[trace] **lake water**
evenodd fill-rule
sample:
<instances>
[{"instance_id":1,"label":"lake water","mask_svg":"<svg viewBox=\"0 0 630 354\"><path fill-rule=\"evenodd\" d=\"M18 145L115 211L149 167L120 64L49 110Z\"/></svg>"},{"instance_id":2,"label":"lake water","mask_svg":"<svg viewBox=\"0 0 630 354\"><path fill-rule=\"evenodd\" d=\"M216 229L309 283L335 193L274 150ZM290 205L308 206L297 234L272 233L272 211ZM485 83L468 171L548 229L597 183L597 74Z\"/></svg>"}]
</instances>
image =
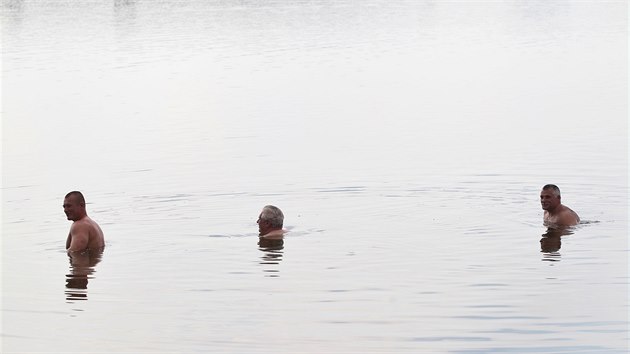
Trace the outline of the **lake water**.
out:
<instances>
[{"instance_id":1,"label":"lake water","mask_svg":"<svg viewBox=\"0 0 630 354\"><path fill-rule=\"evenodd\" d=\"M204 353L370 353L625 353L629 350L628 133L628 7L626 1L260 1L192 0L2 1L2 353ZM86 194L88 213L104 229L107 246L101 258L68 258L64 248L69 225L62 211L63 196L73 189ZM546 237L538 197L541 185L556 182L563 192L563 202L579 213L584 222L569 235ZM258 246L256 218L266 203L281 207L289 233L281 247Z\"/></svg>"}]
</instances>

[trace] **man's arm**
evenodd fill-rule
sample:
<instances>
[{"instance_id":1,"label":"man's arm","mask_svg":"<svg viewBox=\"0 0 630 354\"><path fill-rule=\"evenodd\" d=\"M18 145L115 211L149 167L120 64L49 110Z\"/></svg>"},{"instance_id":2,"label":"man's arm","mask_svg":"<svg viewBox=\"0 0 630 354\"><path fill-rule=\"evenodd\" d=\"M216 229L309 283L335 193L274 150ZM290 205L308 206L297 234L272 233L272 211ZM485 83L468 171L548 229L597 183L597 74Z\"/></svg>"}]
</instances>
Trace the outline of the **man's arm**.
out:
<instances>
[{"instance_id":1,"label":"man's arm","mask_svg":"<svg viewBox=\"0 0 630 354\"><path fill-rule=\"evenodd\" d=\"M69 236L70 240L70 244L68 248L68 252L79 252L83 251L88 248L89 238L89 226L85 224L75 222L71 227Z\"/></svg>"},{"instance_id":2,"label":"man's arm","mask_svg":"<svg viewBox=\"0 0 630 354\"><path fill-rule=\"evenodd\" d=\"M259 237L261 238L273 240L278 240L283 239L284 233L285 235L285 230L279 229L281 230L273 230L265 235Z\"/></svg>"}]
</instances>

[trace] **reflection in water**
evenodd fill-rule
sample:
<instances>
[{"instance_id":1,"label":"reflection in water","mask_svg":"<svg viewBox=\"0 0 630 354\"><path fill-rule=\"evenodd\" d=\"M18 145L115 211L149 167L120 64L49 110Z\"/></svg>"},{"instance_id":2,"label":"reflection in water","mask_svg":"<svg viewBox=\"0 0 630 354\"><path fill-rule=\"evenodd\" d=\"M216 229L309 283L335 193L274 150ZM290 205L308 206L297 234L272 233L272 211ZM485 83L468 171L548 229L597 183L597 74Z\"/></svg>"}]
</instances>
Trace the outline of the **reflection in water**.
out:
<instances>
[{"instance_id":1,"label":"reflection in water","mask_svg":"<svg viewBox=\"0 0 630 354\"><path fill-rule=\"evenodd\" d=\"M100 262L102 258L103 251L97 251L78 253L69 253L70 269L70 274L66 274L66 300L70 301L81 300L87 300L87 293L88 279L92 279L91 275L94 273L96 264Z\"/></svg>"},{"instance_id":2,"label":"reflection in water","mask_svg":"<svg viewBox=\"0 0 630 354\"><path fill-rule=\"evenodd\" d=\"M114 3L114 7L117 8L132 6L135 6L136 0L115 0Z\"/></svg>"},{"instance_id":3,"label":"reflection in water","mask_svg":"<svg viewBox=\"0 0 630 354\"><path fill-rule=\"evenodd\" d=\"M24 0L3 0L1 4L0 10L2 11L2 29L4 35L13 34L12 29L18 29L22 22L23 18L24 4Z\"/></svg>"},{"instance_id":4,"label":"reflection in water","mask_svg":"<svg viewBox=\"0 0 630 354\"><path fill-rule=\"evenodd\" d=\"M124 18L128 19L136 17L136 0L114 0L114 13L117 19Z\"/></svg>"},{"instance_id":5,"label":"reflection in water","mask_svg":"<svg viewBox=\"0 0 630 354\"><path fill-rule=\"evenodd\" d=\"M15 10L22 11L24 6L24 1L22 0L5 0L2 2L2 6L3 10Z\"/></svg>"},{"instance_id":6,"label":"reflection in water","mask_svg":"<svg viewBox=\"0 0 630 354\"><path fill-rule=\"evenodd\" d=\"M561 247L561 237L563 236L572 234L574 232L568 228L550 228L541 236L543 236L540 241L541 249L542 254L543 252L543 261L560 261L560 255L559 251Z\"/></svg>"},{"instance_id":7,"label":"reflection in water","mask_svg":"<svg viewBox=\"0 0 630 354\"><path fill-rule=\"evenodd\" d=\"M276 240L265 239L259 238L258 245L260 250L264 252L264 255L260 258L263 260L259 263L265 266L264 271L268 277L279 277L279 271L278 266L283 257L284 239Z\"/></svg>"},{"instance_id":8,"label":"reflection in water","mask_svg":"<svg viewBox=\"0 0 630 354\"><path fill-rule=\"evenodd\" d=\"M115 18L116 29L116 33L121 44L125 43L126 40L128 40L128 36L133 33L136 25L135 21L137 16L136 4L136 0L115 0L113 9Z\"/></svg>"}]
</instances>

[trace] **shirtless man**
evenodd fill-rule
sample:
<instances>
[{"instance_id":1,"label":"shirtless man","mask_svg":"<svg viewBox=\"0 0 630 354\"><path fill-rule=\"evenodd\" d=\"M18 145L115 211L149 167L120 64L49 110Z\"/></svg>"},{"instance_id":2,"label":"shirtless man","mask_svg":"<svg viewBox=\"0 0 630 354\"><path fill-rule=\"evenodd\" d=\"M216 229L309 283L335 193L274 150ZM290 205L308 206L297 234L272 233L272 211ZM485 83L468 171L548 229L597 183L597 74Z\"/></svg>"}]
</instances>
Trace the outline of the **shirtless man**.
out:
<instances>
[{"instance_id":1,"label":"shirtless man","mask_svg":"<svg viewBox=\"0 0 630 354\"><path fill-rule=\"evenodd\" d=\"M257 222L259 229L259 238L264 239L281 240L286 232L283 228L283 221L284 217L282 211L278 208L272 205L266 205L262 210L258 218Z\"/></svg>"},{"instance_id":2,"label":"shirtless man","mask_svg":"<svg viewBox=\"0 0 630 354\"><path fill-rule=\"evenodd\" d=\"M101 251L105 245L103 232L97 223L87 216L85 205L85 200L81 192L74 191L67 194L64 199L63 208L68 220L73 220L66 243L67 252Z\"/></svg>"},{"instance_id":3,"label":"shirtless man","mask_svg":"<svg viewBox=\"0 0 630 354\"><path fill-rule=\"evenodd\" d=\"M561 203L561 196L559 188L555 185L551 184L547 184L541 189L540 200L543 211L544 209L544 224L548 226L572 226L577 225L580 221L579 216L571 209Z\"/></svg>"}]
</instances>

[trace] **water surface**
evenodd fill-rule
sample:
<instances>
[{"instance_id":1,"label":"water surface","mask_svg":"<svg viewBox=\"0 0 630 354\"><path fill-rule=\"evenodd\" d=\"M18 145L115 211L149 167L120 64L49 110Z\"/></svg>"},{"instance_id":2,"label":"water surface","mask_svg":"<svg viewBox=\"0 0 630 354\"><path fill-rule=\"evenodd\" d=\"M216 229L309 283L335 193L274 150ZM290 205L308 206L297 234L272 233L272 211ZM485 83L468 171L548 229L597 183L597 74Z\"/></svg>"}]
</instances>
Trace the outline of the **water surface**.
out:
<instances>
[{"instance_id":1,"label":"water surface","mask_svg":"<svg viewBox=\"0 0 630 354\"><path fill-rule=\"evenodd\" d=\"M458 2L432 1L28 1L2 1L2 352L266 352L625 353L628 349L627 3L623 2L544 1ZM69 225L62 212L63 195L78 188L86 195L89 216L98 221L106 234L107 250L96 258L70 259L63 250ZM567 235L549 234L543 223L537 193L546 182L560 185L564 201L586 221ZM291 230L282 245L259 245L255 220L265 204L277 205L285 212L285 227Z\"/></svg>"}]
</instances>

